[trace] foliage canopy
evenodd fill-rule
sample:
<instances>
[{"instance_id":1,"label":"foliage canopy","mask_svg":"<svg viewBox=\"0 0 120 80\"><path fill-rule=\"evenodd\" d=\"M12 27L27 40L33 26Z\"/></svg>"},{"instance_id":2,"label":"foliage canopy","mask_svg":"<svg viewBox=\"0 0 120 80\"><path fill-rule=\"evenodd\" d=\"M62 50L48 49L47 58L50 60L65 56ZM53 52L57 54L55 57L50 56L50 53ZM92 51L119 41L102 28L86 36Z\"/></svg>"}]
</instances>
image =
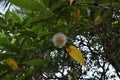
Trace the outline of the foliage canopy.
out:
<instances>
[{"instance_id":1,"label":"foliage canopy","mask_svg":"<svg viewBox=\"0 0 120 80\"><path fill-rule=\"evenodd\" d=\"M52 79L70 80L81 79L79 80L90 79L101 80L120 78L120 49L120 1L118 0L72 0L33 0L8 0L8 4L9 3L13 5L7 10L5 14L0 13L0 72L0 80L27 80L27 79L31 80ZM67 36L70 43L78 47L82 52L84 56L85 61L87 65L86 69L84 71L84 67L74 60L66 53L65 48L60 49L54 46L51 40L54 34L59 32L63 33ZM13 70L7 63L7 58L13 58L16 64L18 64L19 70ZM12 7L14 6L16 7L13 10ZM91 71L92 75L88 75ZM112 71L111 69L112 66Z\"/></svg>"}]
</instances>

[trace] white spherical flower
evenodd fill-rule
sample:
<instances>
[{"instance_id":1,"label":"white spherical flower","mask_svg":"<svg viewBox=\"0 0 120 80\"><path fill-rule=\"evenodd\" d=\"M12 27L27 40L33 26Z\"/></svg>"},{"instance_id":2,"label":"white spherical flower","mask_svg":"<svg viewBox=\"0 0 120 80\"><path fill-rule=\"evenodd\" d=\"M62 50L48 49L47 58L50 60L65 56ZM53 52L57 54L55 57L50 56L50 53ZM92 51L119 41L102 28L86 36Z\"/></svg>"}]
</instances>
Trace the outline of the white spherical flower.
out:
<instances>
[{"instance_id":1,"label":"white spherical flower","mask_svg":"<svg viewBox=\"0 0 120 80\"><path fill-rule=\"evenodd\" d=\"M67 39L66 35L65 35L61 33L56 33L53 37L52 42L53 40L53 44L57 47L62 48L64 45L65 47L65 45L67 41Z\"/></svg>"}]
</instances>

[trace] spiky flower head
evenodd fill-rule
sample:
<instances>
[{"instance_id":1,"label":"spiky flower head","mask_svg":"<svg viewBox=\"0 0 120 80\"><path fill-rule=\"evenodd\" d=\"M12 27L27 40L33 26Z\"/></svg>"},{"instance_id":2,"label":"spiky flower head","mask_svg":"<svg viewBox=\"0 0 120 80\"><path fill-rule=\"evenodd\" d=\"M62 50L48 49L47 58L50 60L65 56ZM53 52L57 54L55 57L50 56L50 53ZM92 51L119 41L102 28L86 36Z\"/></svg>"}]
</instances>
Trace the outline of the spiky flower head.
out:
<instances>
[{"instance_id":1,"label":"spiky flower head","mask_svg":"<svg viewBox=\"0 0 120 80\"><path fill-rule=\"evenodd\" d=\"M67 38L66 35L65 35L62 33L56 33L53 37L52 41L55 46L61 48L64 46L65 46L66 42L67 42Z\"/></svg>"}]
</instances>

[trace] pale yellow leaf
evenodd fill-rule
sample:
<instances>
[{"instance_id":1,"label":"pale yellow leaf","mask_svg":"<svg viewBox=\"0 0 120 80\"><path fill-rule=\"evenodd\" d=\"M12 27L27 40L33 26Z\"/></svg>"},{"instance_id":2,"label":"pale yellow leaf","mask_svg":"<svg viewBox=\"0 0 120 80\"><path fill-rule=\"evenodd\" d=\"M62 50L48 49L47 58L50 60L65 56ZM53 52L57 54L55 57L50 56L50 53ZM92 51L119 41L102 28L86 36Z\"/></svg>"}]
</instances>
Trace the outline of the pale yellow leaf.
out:
<instances>
[{"instance_id":1,"label":"pale yellow leaf","mask_svg":"<svg viewBox=\"0 0 120 80\"><path fill-rule=\"evenodd\" d=\"M8 58L7 60L7 64L14 70L18 70L19 69L18 66L17 62L13 59L12 58Z\"/></svg>"},{"instance_id":2,"label":"pale yellow leaf","mask_svg":"<svg viewBox=\"0 0 120 80\"><path fill-rule=\"evenodd\" d=\"M79 20L80 13L80 9L78 8L74 11L73 16L73 20L75 24L77 24Z\"/></svg>"},{"instance_id":3,"label":"pale yellow leaf","mask_svg":"<svg viewBox=\"0 0 120 80\"><path fill-rule=\"evenodd\" d=\"M66 50L72 58L79 62L84 66L86 66L83 56L80 50L74 46L72 45L70 45L70 46L66 48Z\"/></svg>"},{"instance_id":4,"label":"pale yellow leaf","mask_svg":"<svg viewBox=\"0 0 120 80\"><path fill-rule=\"evenodd\" d=\"M111 24L118 24L119 23L118 19L117 21L115 21Z\"/></svg>"},{"instance_id":5,"label":"pale yellow leaf","mask_svg":"<svg viewBox=\"0 0 120 80\"><path fill-rule=\"evenodd\" d=\"M69 3L70 1L70 5L71 7L74 0L70 0Z\"/></svg>"}]
</instances>

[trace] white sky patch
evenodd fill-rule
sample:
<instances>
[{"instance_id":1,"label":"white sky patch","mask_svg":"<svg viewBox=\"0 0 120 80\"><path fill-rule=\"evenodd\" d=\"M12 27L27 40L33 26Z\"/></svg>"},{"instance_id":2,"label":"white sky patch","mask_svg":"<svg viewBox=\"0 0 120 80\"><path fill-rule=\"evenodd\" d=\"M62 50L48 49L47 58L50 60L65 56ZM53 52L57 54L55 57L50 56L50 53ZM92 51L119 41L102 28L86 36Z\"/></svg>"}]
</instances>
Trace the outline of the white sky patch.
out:
<instances>
[{"instance_id":1,"label":"white sky patch","mask_svg":"<svg viewBox=\"0 0 120 80\"><path fill-rule=\"evenodd\" d=\"M9 7L10 5L9 3L8 5L5 9L4 7L4 3L1 2L0 5L0 11L2 14L6 14L5 13Z\"/></svg>"},{"instance_id":2,"label":"white sky patch","mask_svg":"<svg viewBox=\"0 0 120 80\"><path fill-rule=\"evenodd\" d=\"M58 77L62 77L62 75L59 71L58 73L56 73L57 78Z\"/></svg>"}]
</instances>

